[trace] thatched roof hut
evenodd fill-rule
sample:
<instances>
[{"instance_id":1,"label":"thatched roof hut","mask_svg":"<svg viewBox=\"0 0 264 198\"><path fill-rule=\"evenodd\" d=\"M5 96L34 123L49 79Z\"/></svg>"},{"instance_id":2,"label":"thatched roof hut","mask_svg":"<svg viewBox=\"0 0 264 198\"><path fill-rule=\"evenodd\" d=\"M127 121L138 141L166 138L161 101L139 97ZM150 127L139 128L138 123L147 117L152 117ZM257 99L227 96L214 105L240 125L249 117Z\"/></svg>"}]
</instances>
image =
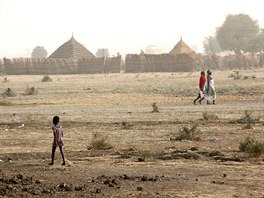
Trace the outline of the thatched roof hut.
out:
<instances>
[{"instance_id":1,"label":"thatched roof hut","mask_svg":"<svg viewBox=\"0 0 264 198\"><path fill-rule=\"evenodd\" d=\"M49 56L49 58L72 58L76 59L81 58L95 58L95 56L81 44L75 40L73 36L72 35L71 39L62 45Z\"/></svg>"},{"instance_id":2,"label":"thatched roof hut","mask_svg":"<svg viewBox=\"0 0 264 198\"><path fill-rule=\"evenodd\" d=\"M181 39L174 47L169 53L170 55L174 55L185 54L192 56L191 57L195 56L196 52L195 54L195 51L191 48Z\"/></svg>"}]
</instances>

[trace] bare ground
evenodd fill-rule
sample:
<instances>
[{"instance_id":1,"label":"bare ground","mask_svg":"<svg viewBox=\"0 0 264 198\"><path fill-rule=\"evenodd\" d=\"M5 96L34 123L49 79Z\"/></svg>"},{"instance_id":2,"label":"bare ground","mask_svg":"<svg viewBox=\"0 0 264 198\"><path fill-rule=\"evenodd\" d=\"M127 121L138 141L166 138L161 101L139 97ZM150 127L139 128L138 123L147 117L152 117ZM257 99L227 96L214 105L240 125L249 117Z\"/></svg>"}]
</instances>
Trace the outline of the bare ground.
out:
<instances>
[{"instance_id":1,"label":"bare ground","mask_svg":"<svg viewBox=\"0 0 264 198\"><path fill-rule=\"evenodd\" d=\"M216 71L214 75L218 94L217 99L217 105L193 105L192 101L196 96L199 73L160 73L138 74L111 74L51 76L53 82L41 82L42 76L9 76L1 82L0 94L9 88L16 92L16 97L0 98L0 197L75 197L264 197L264 166L263 156L253 157L239 151L239 146L248 136L263 142L264 138L263 126L264 90L263 83L264 69L240 71L241 79L235 80L231 77L232 71ZM55 166L47 166L50 160L52 139L51 120L54 115L59 115L65 132L65 145L64 149L67 162L67 166L62 166L59 151L56 152ZM180 134L181 129L192 126L193 122L198 125L199 141L192 140L176 141L174 137ZM245 125L232 122L244 116L246 109L250 112L252 117L260 119L259 123L253 125L252 129L245 129ZM107 150L98 150L92 147L91 142L97 134L105 137L105 141L113 147ZM39 92L35 95L24 95L25 89L32 86ZM206 121L203 116L206 112L219 118ZM152 113L152 105L156 101L160 113Z\"/></svg>"}]
</instances>

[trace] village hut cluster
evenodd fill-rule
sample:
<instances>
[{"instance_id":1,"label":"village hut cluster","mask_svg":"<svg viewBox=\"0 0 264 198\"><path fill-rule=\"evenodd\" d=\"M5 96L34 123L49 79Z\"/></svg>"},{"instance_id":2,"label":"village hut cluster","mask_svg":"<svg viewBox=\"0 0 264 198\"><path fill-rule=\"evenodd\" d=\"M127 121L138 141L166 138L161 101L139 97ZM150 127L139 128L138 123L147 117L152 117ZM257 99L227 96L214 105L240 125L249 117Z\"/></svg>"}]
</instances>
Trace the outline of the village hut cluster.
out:
<instances>
[{"instance_id":1,"label":"village hut cluster","mask_svg":"<svg viewBox=\"0 0 264 198\"><path fill-rule=\"evenodd\" d=\"M81 44L72 36L68 41L63 44L47 58L36 59L32 58L20 58L8 59L6 58L0 59L0 73L11 75L36 74L40 75L47 74L81 74L104 73L113 73L126 72L130 73L147 72L183 72L198 71L209 67L212 69L242 69L249 67L264 66L264 54L259 54L252 56L240 54L238 55L229 55L224 57L213 55L204 55L198 54L181 39L180 40L169 53L153 54L146 54L142 50L140 54L128 54L124 57L126 61L123 61L121 55L114 57L104 57L98 58Z\"/></svg>"}]
</instances>

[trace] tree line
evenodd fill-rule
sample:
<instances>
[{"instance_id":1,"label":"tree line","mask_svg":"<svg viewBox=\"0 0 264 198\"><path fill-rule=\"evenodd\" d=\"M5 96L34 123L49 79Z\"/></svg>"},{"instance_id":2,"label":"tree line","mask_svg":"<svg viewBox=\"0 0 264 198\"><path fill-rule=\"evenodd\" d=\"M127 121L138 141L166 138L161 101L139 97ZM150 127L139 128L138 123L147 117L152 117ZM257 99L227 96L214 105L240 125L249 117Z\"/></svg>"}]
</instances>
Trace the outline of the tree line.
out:
<instances>
[{"instance_id":1,"label":"tree line","mask_svg":"<svg viewBox=\"0 0 264 198\"><path fill-rule=\"evenodd\" d=\"M224 23L220 27L216 28L215 34L207 37L203 41L205 53L209 54L212 53L216 53L226 51L232 51L239 55L242 52L248 52L252 53L259 52L264 52L264 30L259 27L257 20L253 20L249 15L243 14L236 15L230 15L226 16Z\"/></svg>"}]
</instances>

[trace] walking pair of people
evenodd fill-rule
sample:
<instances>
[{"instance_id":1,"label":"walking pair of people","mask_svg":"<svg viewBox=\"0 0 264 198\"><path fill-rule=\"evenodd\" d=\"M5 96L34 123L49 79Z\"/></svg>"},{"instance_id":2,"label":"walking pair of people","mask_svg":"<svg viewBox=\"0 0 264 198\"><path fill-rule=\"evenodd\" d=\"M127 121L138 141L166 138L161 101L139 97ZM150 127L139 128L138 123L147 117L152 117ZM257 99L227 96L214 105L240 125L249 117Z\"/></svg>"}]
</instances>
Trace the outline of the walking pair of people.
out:
<instances>
[{"instance_id":1,"label":"walking pair of people","mask_svg":"<svg viewBox=\"0 0 264 198\"><path fill-rule=\"evenodd\" d=\"M214 81L212 76L212 72L209 70L207 70L207 79L205 76L205 72L203 71L201 71L201 74L199 82L199 93L196 99L193 101L194 105L196 105L196 101L199 100L198 102L201 104L202 100L206 99L207 100L207 104L211 104L210 103L212 100L213 104L217 104L215 103L216 97L216 93L214 85Z\"/></svg>"}]
</instances>

